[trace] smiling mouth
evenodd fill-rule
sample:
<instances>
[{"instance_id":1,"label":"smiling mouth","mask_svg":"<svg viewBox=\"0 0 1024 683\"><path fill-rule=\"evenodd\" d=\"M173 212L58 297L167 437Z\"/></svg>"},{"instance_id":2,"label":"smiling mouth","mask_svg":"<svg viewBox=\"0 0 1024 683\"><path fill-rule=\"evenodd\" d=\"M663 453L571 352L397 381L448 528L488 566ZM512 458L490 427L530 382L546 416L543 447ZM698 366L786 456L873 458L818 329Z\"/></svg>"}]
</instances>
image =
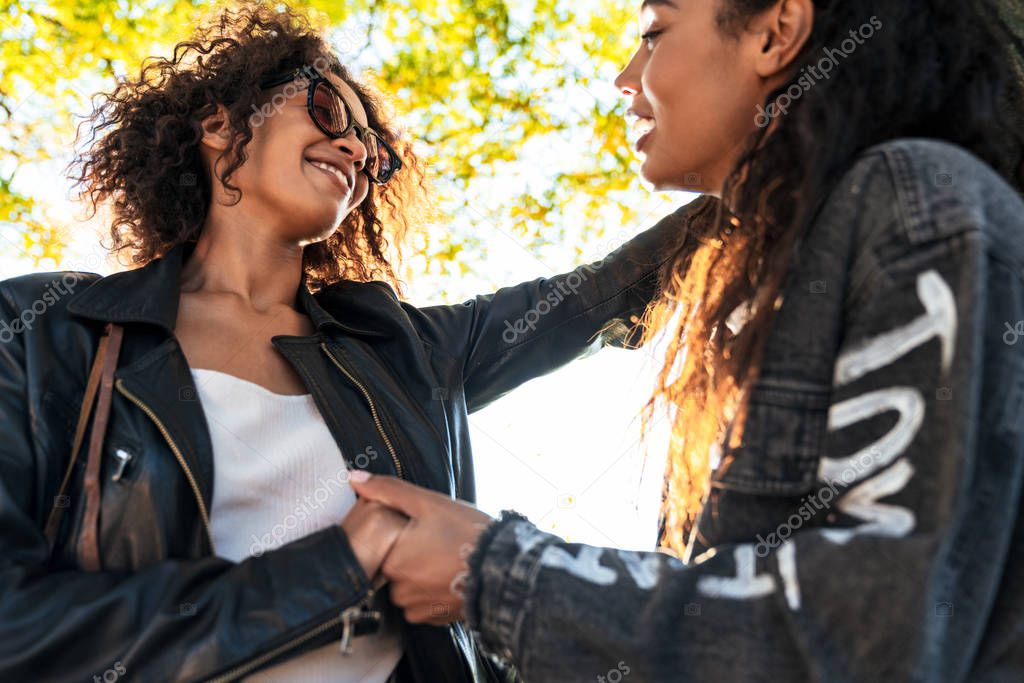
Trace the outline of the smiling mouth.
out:
<instances>
[{"instance_id":1,"label":"smiling mouth","mask_svg":"<svg viewBox=\"0 0 1024 683\"><path fill-rule=\"evenodd\" d=\"M350 183L344 172L340 169L324 162L316 161L307 159L306 161L323 173L331 178L334 183L344 192L348 193L350 189Z\"/></svg>"},{"instance_id":2,"label":"smiling mouth","mask_svg":"<svg viewBox=\"0 0 1024 683\"><path fill-rule=\"evenodd\" d=\"M633 141L635 151L640 151L641 146L655 129L655 121L653 118L641 117L631 117L629 129L629 136Z\"/></svg>"}]
</instances>

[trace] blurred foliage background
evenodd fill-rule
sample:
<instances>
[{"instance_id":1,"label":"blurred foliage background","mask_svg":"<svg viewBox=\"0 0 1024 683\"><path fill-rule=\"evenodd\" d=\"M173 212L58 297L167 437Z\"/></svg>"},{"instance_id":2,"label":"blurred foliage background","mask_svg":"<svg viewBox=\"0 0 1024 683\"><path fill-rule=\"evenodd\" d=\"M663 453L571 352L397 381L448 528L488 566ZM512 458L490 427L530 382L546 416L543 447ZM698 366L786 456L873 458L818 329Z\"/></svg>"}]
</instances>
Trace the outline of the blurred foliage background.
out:
<instances>
[{"instance_id":1,"label":"blurred foliage background","mask_svg":"<svg viewBox=\"0 0 1024 683\"><path fill-rule=\"evenodd\" d=\"M636 44L638 3L621 0L417 0L335 2L298 0L291 5L307 9L314 21L324 24L337 54L383 92L429 165L446 218L415 235L401 273L403 278L434 278L433 292L449 293L456 275L487 275L475 272L494 249L519 249L544 262L547 248L570 249L558 262L597 259L672 206L665 197L655 200L656 209L637 200L639 187L622 117L626 105L611 83ZM92 93L111 90L118 75L136 74L146 55L169 55L174 44L187 38L191 25L216 4L199 0L49 0L45 2L0 0L0 151L0 227L4 227L0 249L30 257L37 268L52 269L59 263L76 221L57 216L38 195L39 182L19 182L28 169L50 162L44 185L68 183L52 176L70 157L76 124L89 110ZM499 273L483 281L501 281Z\"/></svg>"},{"instance_id":2,"label":"blurred foliage background","mask_svg":"<svg viewBox=\"0 0 1024 683\"><path fill-rule=\"evenodd\" d=\"M413 297L436 303L472 295L493 286L566 269L573 262L598 259L691 195L653 195L640 187L621 115L627 108L610 83L636 44L638 0L353 0L343 2L295 1L327 26L336 54L385 93L431 168L446 218L417 234L401 271ZM213 2L176 0L0 0L0 279L19 271L67 268L104 272L102 259L74 254L80 242L94 243L103 230L101 213L92 226L76 221L64 196L71 185L58 175L70 157L77 118L89 112L92 93L112 90L116 77L137 72L146 55L167 56ZM488 512L515 507L547 530L581 542L640 549L653 548L663 462L648 462L649 486L642 490L635 482L644 469L634 417L649 395L661 356L654 348L644 352L607 351L531 383L471 417L480 501ZM1024 30L1024 0L993 0L1017 26Z\"/></svg>"}]
</instances>

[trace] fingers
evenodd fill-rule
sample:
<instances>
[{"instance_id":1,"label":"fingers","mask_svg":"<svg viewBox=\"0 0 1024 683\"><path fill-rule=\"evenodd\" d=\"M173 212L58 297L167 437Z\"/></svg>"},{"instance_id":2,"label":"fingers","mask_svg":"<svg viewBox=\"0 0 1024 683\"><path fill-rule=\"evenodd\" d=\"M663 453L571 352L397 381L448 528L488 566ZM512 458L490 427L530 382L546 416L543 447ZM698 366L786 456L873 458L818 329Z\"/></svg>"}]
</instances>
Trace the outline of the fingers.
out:
<instances>
[{"instance_id":1,"label":"fingers","mask_svg":"<svg viewBox=\"0 0 1024 683\"><path fill-rule=\"evenodd\" d=\"M448 503L450 499L437 493L414 485L391 476L381 475L374 475L358 469L350 476L350 484L361 498L381 503L401 512L410 517L421 516L426 513L427 509L439 499Z\"/></svg>"},{"instance_id":2,"label":"fingers","mask_svg":"<svg viewBox=\"0 0 1024 683\"><path fill-rule=\"evenodd\" d=\"M404 609L408 608L424 601L423 598L423 592L408 582L396 582L392 581L390 589L390 598L393 604Z\"/></svg>"},{"instance_id":3,"label":"fingers","mask_svg":"<svg viewBox=\"0 0 1024 683\"><path fill-rule=\"evenodd\" d=\"M372 508L382 504L409 516L409 521L401 530L381 564L381 572L390 579L391 601L405 611L407 619L414 623L445 624L462 618L465 578L468 574L466 561L481 533L494 520L471 505L419 487L390 476L354 472L350 481L360 499Z\"/></svg>"},{"instance_id":4,"label":"fingers","mask_svg":"<svg viewBox=\"0 0 1024 683\"><path fill-rule=\"evenodd\" d=\"M367 500L367 505L372 506L373 514L378 515L382 523L388 527L400 530L410 521L410 517L397 510L378 501Z\"/></svg>"},{"instance_id":5,"label":"fingers","mask_svg":"<svg viewBox=\"0 0 1024 683\"><path fill-rule=\"evenodd\" d=\"M406 620L412 623L426 623L436 625L442 625L461 619L461 612L449 601L438 599L434 591L425 590L407 581L391 581L389 589L389 596L392 603L403 610Z\"/></svg>"},{"instance_id":6,"label":"fingers","mask_svg":"<svg viewBox=\"0 0 1024 683\"><path fill-rule=\"evenodd\" d=\"M340 524L347 536L349 543L357 559L368 577L373 578L379 570L384 560L390 553L409 520L405 516L382 504L374 501L358 500Z\"/></svg>"},{"instance_id":7,"label":"fingers","mask_svg":"<svg viewBox=\"0 0 1024 683\"><path fill-rule=\"evenodd\" d=\"M416 624L427 624L437 626L442 626L462 618L450 605L443 603L432 603L419 605L405 610L404 614L407 621Z\"/></svg>"},{"instance_id":8,"label":"fingers","mask_svg":"<svg viewBox=\"0 0 1024 683\"><path fill-rule=\"evenodd\" d=\"M399 559L397 551L403 540L410 531L410 527L414 524L413 520L404 516L400 516L404 521L401 527L394 534L390 541L387 551L383 557L380 567L380 571L390 580L395 571L395 565Z\"/></svg>"}]
</instances>

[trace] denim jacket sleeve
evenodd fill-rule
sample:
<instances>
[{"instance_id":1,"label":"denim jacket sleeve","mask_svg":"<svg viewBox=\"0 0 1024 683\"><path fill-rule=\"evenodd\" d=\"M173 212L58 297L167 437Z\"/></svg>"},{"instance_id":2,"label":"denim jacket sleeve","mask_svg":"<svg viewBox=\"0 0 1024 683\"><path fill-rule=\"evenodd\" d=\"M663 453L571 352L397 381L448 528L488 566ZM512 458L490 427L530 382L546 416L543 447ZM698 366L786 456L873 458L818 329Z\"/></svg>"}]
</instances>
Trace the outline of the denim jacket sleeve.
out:
<instances>
[{"instance_id":1,"label":"denim jacket sleeve","mask_svg":"<svg viewBox=\"0 0 1024 683\"><path fill-rule=\"evenodd\" d=\"M814 680L818 681L969 680L1007 560L1024 477L1024 360L1005 337L1024 322L1024 259L1021 241L1024 204L1013 190L973 157L943 144L898 141L873 154L867 162L888 178L886 196L860 197L844 307L842 340L835 360L827 428L817 466L816 490L776 519L778 534L721 543L686 563L663 553L626 551L564 542L523 520L505 519L491 527L472 557L466 604L468 620L489 650L513 660L527 681Z\"/></svg>"},{"instance_id":2,"label":"denim jacket sleeve","mask_svg":"<svg viewBox=\"0 0 1024 683\"><path fill-rule=\"evenodd\" d=\"M495 293L478 296L461 304L422 308L420 327L426 338L444 349L448 355L462 360L464 390L469 411L480 409L525 382L607 345L620 347L637 342L627 333L659 291L659 272L688 217L709 200L701 198L681 208L600 260L581 266L568 273L500 289Z\"/></svg>"}]
</instances>

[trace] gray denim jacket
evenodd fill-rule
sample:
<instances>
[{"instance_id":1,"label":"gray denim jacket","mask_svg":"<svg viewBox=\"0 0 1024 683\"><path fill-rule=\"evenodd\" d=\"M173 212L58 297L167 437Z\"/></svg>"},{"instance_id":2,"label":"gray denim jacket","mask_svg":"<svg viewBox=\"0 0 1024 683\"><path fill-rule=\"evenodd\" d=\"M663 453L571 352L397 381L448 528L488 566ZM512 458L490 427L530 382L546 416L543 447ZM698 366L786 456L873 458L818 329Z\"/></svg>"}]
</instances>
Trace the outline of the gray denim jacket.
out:
<instances>
[{"instance_id":1,"label":"gray denim jacket","mask_svg":"<svg viewBox=\"0 0 1024 683\"><path fill-rule=\"evenodd\" d=\"M698 546L682 561L658 552L633 552L564 542L524 521L506 518L489 529L472 559L467 594L468 621L490 650L513 660L527 683L582 681L1024 681L1024 518L1020 501L1024 472L1024 200L983 162L958 147L931 140L903 139L876 146L859 157L827 200L804 243L787 283L759 382L753 391L744 440L729 467L714 472L711 498L698 522Z\"/></svg>"}]
</instances>

